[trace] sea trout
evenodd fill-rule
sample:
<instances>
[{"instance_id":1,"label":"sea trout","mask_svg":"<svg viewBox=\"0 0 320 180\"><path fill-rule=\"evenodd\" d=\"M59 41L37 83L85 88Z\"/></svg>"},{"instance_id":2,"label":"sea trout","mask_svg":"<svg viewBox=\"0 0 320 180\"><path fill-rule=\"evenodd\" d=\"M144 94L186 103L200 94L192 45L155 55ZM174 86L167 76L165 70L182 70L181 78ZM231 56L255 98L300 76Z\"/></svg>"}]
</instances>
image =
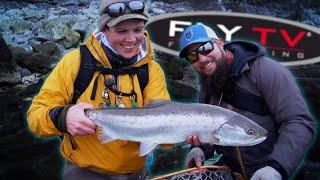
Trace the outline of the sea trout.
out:
<instances>
[{"instance_id":1,"label":"sea trout","mask_svg":"<svg viewBox=\"0 0 320 180\"><path fill-rule=\"evenodd\" d=\"M98 136L102 143L107 143L116 140L124 140L140 142L140 148L139 155L144 156L154 149L159 144L172 144L185 142L188 135L194 135L198 136L201 142L226 146L251 146L260 143L266 139L267 131L256 123L245 117L237 113L217 106L197 103L181 103L170 101L154 101L149 106L142 108L133 108L129 109L125 108L111 109L94 109L85 111L86 116L99 126L101 131Z\"/></svg>"}]
</instances>

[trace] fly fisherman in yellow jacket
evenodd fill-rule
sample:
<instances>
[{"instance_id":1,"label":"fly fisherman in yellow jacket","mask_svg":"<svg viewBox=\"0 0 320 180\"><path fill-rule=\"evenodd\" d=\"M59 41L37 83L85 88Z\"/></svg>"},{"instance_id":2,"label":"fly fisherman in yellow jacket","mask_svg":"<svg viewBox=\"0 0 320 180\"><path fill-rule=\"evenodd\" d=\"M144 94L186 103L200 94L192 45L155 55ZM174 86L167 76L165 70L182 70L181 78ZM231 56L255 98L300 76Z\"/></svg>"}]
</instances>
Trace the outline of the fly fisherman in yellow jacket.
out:
<instances>
[{"instance_id":1,"label":"fly fisherman in yellow jacket","mask_svg":"<svg viewBox=\"0 0 320 180\"><path fill-rule=\"evenodd\" d=\"M102 0L99 9L98 31L97 29L80 48L65 55L54 69L45 82L38 95L34 98L27 115L30 130L40 136L64 136L61 145L61 153L67 161L63 176L64 179L145 179L147 175L143 170L146 156L139 157L139 143L119 140L104 144L97 138L96 125L84 115L84 110L102 107L128 108L145 106L152 100L168 100L169 96L163 71L155 61L148 33L144 29L145 24L148 20L145 5L142 1L122 0Z\"/></svg>"}]
</instances>

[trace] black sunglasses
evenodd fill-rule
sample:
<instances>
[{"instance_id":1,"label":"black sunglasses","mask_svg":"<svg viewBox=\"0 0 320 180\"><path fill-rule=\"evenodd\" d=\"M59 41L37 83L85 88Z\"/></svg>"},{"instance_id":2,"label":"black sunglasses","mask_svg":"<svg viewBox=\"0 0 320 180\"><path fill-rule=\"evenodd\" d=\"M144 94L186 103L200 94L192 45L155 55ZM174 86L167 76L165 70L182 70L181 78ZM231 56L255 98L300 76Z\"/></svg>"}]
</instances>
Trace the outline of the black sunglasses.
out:
<instances>
[{"instance_id":1,"label":"black sunglasses","mask_svg":"<svg viewBox=\"0 0 320 180\"><path fill-rule=\"evenodd\" d=\"M198 55L199 53L203 55L208 55L213 49L214 51L214 43L213 41L210 41L206 42L202 45L193 51L188 53L186 57L187 60L193 64L194 63L198 60Z\"/></svg>"},{"instance_id":2,"label":"black sunglasses","mask_svg":"<svg viewBox=\"0 0 320 180\"><path fill-rule=\"evenodd\" d=\"M108 13L110 17L117 17L125 14L126 6L131 12L132 13L141 13L144 11L145 5L142 1L136 0L128 2L122 2L114 3L106 7L104 13Z\"/></svg>"}]
</instances>

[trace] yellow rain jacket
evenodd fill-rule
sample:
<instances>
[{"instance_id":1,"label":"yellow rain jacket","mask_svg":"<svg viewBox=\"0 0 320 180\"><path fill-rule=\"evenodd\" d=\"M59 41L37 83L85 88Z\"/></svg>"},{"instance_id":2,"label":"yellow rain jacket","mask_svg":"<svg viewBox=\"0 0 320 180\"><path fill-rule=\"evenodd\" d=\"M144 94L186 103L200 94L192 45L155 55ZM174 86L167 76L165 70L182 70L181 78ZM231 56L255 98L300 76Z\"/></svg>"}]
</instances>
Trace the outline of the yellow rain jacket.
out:
<instances>
[{"instance_id":1,"label":"yellow rain jacket","mask_svg":"<svg viewBox=\"0 0 320 180\"><path fill-rule=\"evenodd\" d=\"M58 106L64 106L71 103L74 87L74 82L77 76L80 65L80 50L78 49L65 55L57 65L44 83L39 93L33 100L32 104L28 110L27 117L30 130L40 136L51 136L64 135L60 150L64 158L80 167L87 168L104 173L121 174L134 173L142 170L145 162L145 157L139 157L139 143L120 140L117 140L109 143L103 144L97 139L97 134L82 136L77 136L70 138L70 134L61 132L54 125L49 115L50 110ZM169 100L169 95L166 86L165 77L163 71L157 62L155 62L153 53L148 33L146 31L147 53L146 57L131 66L138 67L148 63L149 75L149 81L142 94L141 92L137 75L134 75L133 79L127 75L122 75L118 76L118 87L121 92L129 93L134 89L137 94L137 103L139 107L146 105L152 100L158 99ZM104 76L96 71L88 87L80 97L77 102L83 102L91 104L97 109L103 101L101 94L105 87L104 82ZM92 34L87 41L86 45L91 53L100 64L107 68L112 68L98 40ZM98 75L98 83L95 101L90 99L94 81ZM121 101L130 109L131 105L130 97L123 96ZM116 98L115 94L109 90L111 104L115 104ZM72 138L77 147L73 150L71 140Z\"/></svg>"}]
</instances>

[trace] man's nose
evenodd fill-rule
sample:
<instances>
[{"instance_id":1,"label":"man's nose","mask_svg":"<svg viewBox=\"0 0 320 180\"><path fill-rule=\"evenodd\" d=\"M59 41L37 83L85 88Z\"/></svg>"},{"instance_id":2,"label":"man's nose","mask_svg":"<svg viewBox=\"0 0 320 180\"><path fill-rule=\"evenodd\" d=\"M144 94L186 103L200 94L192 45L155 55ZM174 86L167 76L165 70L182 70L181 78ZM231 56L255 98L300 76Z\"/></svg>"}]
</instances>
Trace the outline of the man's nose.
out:
<instances>
[{"instance_id":1,"label":"man's nose","mask_svg":"<svg viewBox=\"0 0 320 180\"><path fill-rule=\"evenodd\" d=\"M136 37L134 33L129 32L127 35L125 40L129 42L134 42L136 39Z\"/></svg>"},{"instance_id":2,"label":"man's nose","mask_svg":"<svg viewBox=\"0 0 320 180\"><path fill-rule=\"evenodd\" d=\"M208 58L207 57L206 55L202 55L201 53L196 54L198 55L198 60L201 64L201 62L206 62L204 61Z\"/></svg>"}]
</instances>

